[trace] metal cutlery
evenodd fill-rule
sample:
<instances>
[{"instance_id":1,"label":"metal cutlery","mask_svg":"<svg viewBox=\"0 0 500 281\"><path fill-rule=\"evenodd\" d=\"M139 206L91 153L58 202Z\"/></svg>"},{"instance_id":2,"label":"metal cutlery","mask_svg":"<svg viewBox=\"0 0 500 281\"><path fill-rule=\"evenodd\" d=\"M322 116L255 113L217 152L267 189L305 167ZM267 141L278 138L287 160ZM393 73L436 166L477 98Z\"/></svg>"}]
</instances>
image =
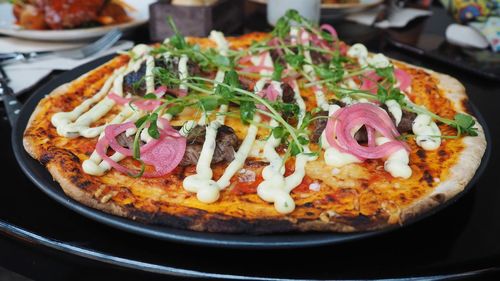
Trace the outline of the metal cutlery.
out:
<instances>
[{"instance_id":1,"label":"metal cutlery","mask_svg":"<svg viewBox=\"0 0 500 281\"><path fill-rule=\"evenodd\" d=\"M119 40L123 33L118 29L114 29L109 32L98 40L92 43L82 47L71 49L52 51L24 52L0 53L0 64L4 64L18 62L26 62L36 58L51 56L55 56L68 58L75 59L82 59L88 57L108 48L115 44Z\"/></svg>"},{"instance_id":2,"label":"metal cutlery","mask_svg":"<svg viewBox=\"0 0 500 281\"><path fill-rule=\"evenodd\" d=\"M2 98L4 105L7 117L11 126L13 126L17 120L22 105L16 98L12 89L8 85L9 79L5 71L0 64L0 97Z\"/></svg>"}]
</instances>

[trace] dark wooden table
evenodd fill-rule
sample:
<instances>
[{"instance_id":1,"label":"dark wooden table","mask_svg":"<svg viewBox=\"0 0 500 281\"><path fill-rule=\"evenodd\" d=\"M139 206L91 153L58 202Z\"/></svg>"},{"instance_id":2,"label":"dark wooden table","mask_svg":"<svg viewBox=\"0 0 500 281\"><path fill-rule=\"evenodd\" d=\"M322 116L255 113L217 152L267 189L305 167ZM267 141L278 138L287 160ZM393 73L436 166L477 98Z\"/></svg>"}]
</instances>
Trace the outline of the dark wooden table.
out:
<instances>
[{"instance_id":1,"label":"dark wooden table","mask_svg":"<svg viewBox=\"0 0 500 281\"><path fill-rule=\"evenodd\" d=\"M444 210L425 220L385 235L340 245L306 249L284 250L240 250L205 248L164 242L129 234L103 225L76 214L51 200L34 186L20 170L11 151L10 128L5 118L0 120L0 147L4 148L2 155L2 190L0 200L0 266L36 280L100 280L119 278L123 280L156 280L165 279L166 275L251 280L261 277L263 281L269 278L321 279L398 278L421 276L438 276L468 272L483 279L496 277L500 263L500 169L499 160L500 124L499 120L500 90L499 84L430 60L399 51L386 43L386 36L405 36L407 31L416 28L424 32L443 32L449 19L438 9L433 17L416 21L407 29L388 32L345 22L333 22L342 37L349 43L362 42L373 51L382 51L389 56L455 76L464 84L472 102L477 106L489 125L493 141L493 153L487 169L472 190L457 202ZM257 11L247 21L247 30L268 28L263 22L263 15ZM146 32L143 28L132 36L139 41L144 41ZM3 106L0 115L4 116Z\"/></svg>"}]
</instances>

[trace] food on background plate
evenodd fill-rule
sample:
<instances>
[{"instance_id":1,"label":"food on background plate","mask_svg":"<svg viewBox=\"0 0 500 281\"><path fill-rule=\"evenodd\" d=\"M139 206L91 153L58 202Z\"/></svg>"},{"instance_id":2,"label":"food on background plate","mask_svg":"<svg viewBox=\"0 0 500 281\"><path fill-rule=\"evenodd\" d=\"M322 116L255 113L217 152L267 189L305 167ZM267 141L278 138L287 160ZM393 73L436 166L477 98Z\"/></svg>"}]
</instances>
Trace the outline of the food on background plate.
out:
<instances>
[{"instance_id":1,"label":"food on background plate","mask_svg":"<svg viewBox=\"0 0 500 281\"><path fill-rule=\"evenodd\" d=\"M148 223L211 232L263 233L293 231L367 231L401 224L442 204L462 191L480 164L486 145L483 129L471 114L463 85L452 77L390 59L382 54L372 54L361 44L347 45L338 38L335 29L331 25L314 26L292 10L280 19L272 33L252 33L237 37L227 37L214 30L208 38L190 38L182 36L170 20L175 35L156 45L139 45L70 83L62 85L41 101L32 116L24 134L25 149L46 167L68 195L81 203L113 214Z\"/></svg>"},{"instance_id":2,"label":"food on background plate","mask_svg":"<svg viewBox=\"0 0 500 281\"><path fill-rule=\"evenodd\" d=\"M360 0L322 0L322 3L325 4L341 4L360 3Z\"/></svg>"},{"instance_id":3,"label":"food on background plate","mask_svg":"<svg viewBox=\"0 0 500 281\"><path fill-rule=\"evenodd\" d=\"M17 24L26 29L43 30L54 30L80 28L105 25L110 25L124 23L131 20L127 13L126 9L133 9L121 0L94 0L82 1L60 0L13 0L13 11Z\"/></svg>"}]
</instances>

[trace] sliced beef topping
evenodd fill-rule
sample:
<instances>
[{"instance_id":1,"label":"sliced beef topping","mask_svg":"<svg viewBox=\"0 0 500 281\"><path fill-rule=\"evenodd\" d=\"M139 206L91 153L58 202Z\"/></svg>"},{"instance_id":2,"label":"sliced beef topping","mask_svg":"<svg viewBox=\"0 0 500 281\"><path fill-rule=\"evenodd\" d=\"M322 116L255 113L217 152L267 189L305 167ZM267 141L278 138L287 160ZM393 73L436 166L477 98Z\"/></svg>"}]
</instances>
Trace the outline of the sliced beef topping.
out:
<instances>
[{"instance_id":1,"label":"sliced beef topping","mask_svg":"<svg viewBox=\"0 0 500 281\"><path fill-rule=\"evenodd\" d=\"M358 143L366 143L368 142L368 138L367 131L365 126L363 126L355 133L354 137Z\"/></svg>"},{"instance_id":2,"label":"sliced beef topping","mask_svg":"<svg viewBox=\"0 0 500 281\"><path fill-rule=\"evenodd\" d=\"M128 136L127 137L126 132L121 132L116 138L117 141L120 145L129 149L132 149L133 147L134 137L132 136Z\"/></svg>"},{"instance_id":3,"label":"sliced beef topping","mask_svg":"<svg viewBox=\"0 0 500 281\"><path fill-rule=\"evenodd\" d=\"M416 120L417 114L404 110L402 110L402 117L400 122L397 127L397 128L400 133L407 133L412 131L413 120L414 122L415 118ZM391 119L393 118L390 113Z\"/></svg>"},{"instance_id":4,"label":"sliced beef topping","mask_svg":"<svg viewBox=\"0 0 500 281\"><path fill-rule=\"evenodd\" d=\"M315 119L312 123L312 127L311 142L315 143L319 143L320 138L322 133L326 127L328 120L327 118L322 118L318 119ZM327 117L328 115L328 111L321 111L317 113L316 113L314 117L320 117L318 116Z\"/></svg>"},{"instance_id":5,"label":"sliced beef topping","mask_svg":"<svg viewBox=\"0 0 500 281\"><path fill-rule=\"evenodd\" d=\"M323 53L317 51L311 50L310 53L311 59L313 64L318 64L329 63L330 61L329 57Z\"/></svg>"},{"instance_id":6,"label":"sliced beef topping","mask_svg":"<svg viewBox=\"0 0 500 281\"><path fill-rule=\"evenodd\" d=\"M179 62L180 58L178 57L173 57L169 59L167 63L163 62L163 66L160 66L168 70L172 73L177 76L179 75ZM189 76L200 76L205 74L202 70L199 65L194 62L188 59L187 66Z\"/></svg>"},{"instance_id":7,"label":"sliced beef topping","mask_svg":"<svg viewBox=\"0 0 500 281\"><path fill-rule=\"evenodd\" d=\"M124 76L123 85L123 89L125 93L129 93L133 95L142 96L146 95L146 84L144 79L146 71L146 63L144 62L137 71L128 73L128 74Z\"/></svg>"},{"instance_id":8,"label":"sliced beef topping","mask_svg":"<svg viewBox=\"0 0 500 281\"><path fill-rule=\"evenodd\" d=\"M223 125L218 130L216 138L216 146L211 164L215 164L225 161L229 162L233 160L235 151L238 147L238 140L234 131L231 127ZM182 166L196 165L199 159L205 139L206 130L206 126L197 126L191 130L187 137L187 145L185 154L180 164Z\"/></svg>"},{"instance_id":9,"label":"sliced beef topping","mask_svg":"<svg viewBox=\"0 0 500 281\"><path fill-rule=\"evenodd\" d=\"M270 52L270 55L274 63L277 63L282 65L286 65L286 62L283 57L279 53L276 49L272 49Z\"/></svg>"},{"instance_id":10,"label":"sliced beef topping","mask_svg":"<svg viewBox=\"0 0 500 281\"><path fill-rule=\"evenodd\" d=\"M329 104L335 104L342 108L343 107L347 106L348 105L340 100L332 99L333 100L329 100Z\"/></svg>"},{"instance_id":11,"label":"sliced beef topping","mask_svg":"<svg viewBox=\"0 0 500 281\"><path fill-rule=\"evenodd\" d=\"M269 53L274 63L278 63L284 66L287 64L283 56L279 54L279 53L276 49L272 49ZM292 52L297 53L298 49L297 47L291 47L289 48ZM289 44L290 41L287 39L285 39L285 44ZM283 53L285 52L283 51L282 51Z\"/></svg>"},{"instance_id":12,"label":"sliced beef topping","mask_svg":"<svg viewBox=\"0 0 500 281\"><path fill-rule=\"evenodd\" d=\"M253 88L254 81L248 78L241 76L239 76L239 81L242 89L249 91L251 91Z\"/></svg>"},{"instance_id":13,"label":"sliced beef topping","mask_svg":"<svg viewBox=\"0 0 500 281\"><path fill-rule=\"evenodd\" d=\"M415 113L402 109L402 117L400 122L397 127L398 132L402 134L411 132L412 130L412 126L413 122L417 116ZM385 104L380 107L382 108L387 112L394 124L396 123L396 121L394 117Z\"/></svg>"},{"instance_id":14,"label":"sliced beef topping","mask_svg":"<svg viewBox=\"0 0 500 281\"><path fill-rule=\"evenodd\" d=\"M146 87L145 78L146 70L146 64L147 63L143 62L140 67L138 71L129 73L130 74L125 75L123 84L124 92L126 93L130 93L137 96L144 96L146 93ZM158 67L166 69L177 77L179 74L178 68L179 64L179 57L174 57L165 62L164 58L159 58L155 59L155 67ZM187 61L188 72L190 76L204 76L208 75L195 63L191 61ZM155 81L155 87L160 87L159 81Z\"/></svg>"},{"instance_id":15,"label":"sliced beef topping","mask_svg":"<svg viewBox=\"0 0 500 281\"><path fill-rule=\"evenodd\" d=\"M281 84L282 94L282 98L283 102L288 103L296 103L295 98L295 93L292 87L287 83L283 83Z\"/></svg>"}]
</instances>

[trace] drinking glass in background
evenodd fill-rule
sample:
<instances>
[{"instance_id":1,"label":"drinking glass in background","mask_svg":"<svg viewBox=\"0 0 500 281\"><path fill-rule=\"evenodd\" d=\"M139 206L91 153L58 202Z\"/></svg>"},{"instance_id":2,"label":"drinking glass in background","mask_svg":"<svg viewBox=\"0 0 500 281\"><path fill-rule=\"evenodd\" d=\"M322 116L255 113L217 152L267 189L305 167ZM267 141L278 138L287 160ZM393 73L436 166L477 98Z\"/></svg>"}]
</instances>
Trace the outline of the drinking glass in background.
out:
<instances>
[{"instance_id":1,"label":"drinking glass in background","mask_svg":"<svg viewBox=\"0 0 500 281\"><path fill-rule=\"evenodd\" d=\"M301 15L315 23L319 23L320 15L321 4L321 0L268 0L267 11L267 17L268 23L274 26L279 18L285 14L288 9L294 9L298 11Z\"/></svg>"}]
</instances>

